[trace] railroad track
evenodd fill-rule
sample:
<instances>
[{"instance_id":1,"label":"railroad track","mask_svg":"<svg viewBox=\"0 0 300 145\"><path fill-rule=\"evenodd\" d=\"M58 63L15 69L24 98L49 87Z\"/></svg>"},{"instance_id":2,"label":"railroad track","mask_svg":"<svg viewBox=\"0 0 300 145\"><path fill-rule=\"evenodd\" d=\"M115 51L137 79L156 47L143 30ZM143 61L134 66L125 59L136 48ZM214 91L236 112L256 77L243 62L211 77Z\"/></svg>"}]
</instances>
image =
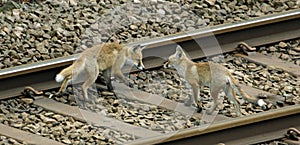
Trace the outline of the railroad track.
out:
<instances>
[{"instance_id":1,"label":"railroad track","mask_svg":"<svg viewBox=\"0 0 300 145\"><path fill-rule=\"evenodd\" d=\"M212 117L206 116L207 120L214 120L209 124L200 125L179 130L166 132L147 128L147 124L143 126L135 124L135 120L124 120L116 119L116 116L106 116L87 109L58 102L48 98L47 94L34 94L41 97L33 101L34 106L49 111L45 114L57 113L63 116L69 116L82 123L88 122L98 127L99 126L117 131L123 132L128 140L123 140L116 143L141 144L151 144L155 143L172 144L180 144L184 143L195 144L214 144L218 143L233 144L252 144L270 140L280 138L285 130L290 127L294 127L299 128L300 124L294 120L299 120L299 115L300 108L299 104L292 105L237 118L229 118L220 114ZM145 65L148 70L159 68L166 57L173 53L174 49L177 44L181 45L193 59L197 60L225 53L235 52L241 41L249 45L257 47L285 40L295 39L300 37L300 11L296 10L288 12L270 16L263 17L239 23L215 26L208 29L204 29L191 32L174 35L142 42L136 42L149 46L143 51ZM0 72L0 98L5 100L24 95L22 93L26 86L31 86L37 90L49 90L57 88L60 84L54 82L54 76L64 67L71 64L78 56L78 55L68 57L55 59L43 62L35 63L2 70ZM146 104L151 104L158 107L162 110L172 110L173 115L193 117L197 119L204 117L204 114L194 112L193 108L186 107L182 103L162 97L160 94L152 95L143 91L129 88L124 85L116 83L117 91L118 96L122 96L129 102L133 100ZM249 52L245 52L249 55L241 54L236 54L235 57L239 57L259 65L280 68L284 71L292 75L299 84L300 69L298 65L292 64L270 56L266 56L259 53ZM25 142L38 144L42 142L51 144L66 143L70 143L65 139L54 140L45 135L39 135L22 131L20 126L12 126L4 121L1 125L1 129L0 134ZM283 97L245 85L241 86L249 95L258 96L261 94L267 94L269 100L273 103L279 100L283 100ZM124 71L136 72L137 70L128 68ZM112 96L107 94L103 96L110 97ZM43 119L52 122L49 118ZM264 136L261 134L269 134Z\"/></svg>"}]
</instances>

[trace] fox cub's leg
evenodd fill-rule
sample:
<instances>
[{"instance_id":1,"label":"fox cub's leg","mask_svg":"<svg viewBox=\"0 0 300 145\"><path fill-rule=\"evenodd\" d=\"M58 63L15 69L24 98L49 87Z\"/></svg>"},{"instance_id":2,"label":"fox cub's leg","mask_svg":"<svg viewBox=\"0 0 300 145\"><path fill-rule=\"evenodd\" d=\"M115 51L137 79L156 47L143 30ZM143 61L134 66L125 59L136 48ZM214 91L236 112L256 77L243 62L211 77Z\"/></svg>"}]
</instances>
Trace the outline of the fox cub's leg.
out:
<instances>
[{"instance_id":1,"label":"fox cub's leg","mask_svg":"<svg viewBox=\"0 0 300 145\"><path fill-rule=\"evenodd\" d=\"M193 92L192 96L189 97L184 103L185 106L191 106L193 102L194 89ZM188 87L192 87L190 83L189 82Z\"/></svg>"},{"instance_id":2,"label":"fox cub's leg","mask_svg":"<svg viewBox=\"0 0 300 145\"><path fill-rule=\"evenodd\" d=\"M192 97L189 97L187 101L184 102L184 105L187 106L191 106L193 101L192 102Z\"/></svg>"},{"instance_id":3,"label":"fox cub's leg","mask_svg":"<svg viewBox=\"0 0 300 145\"><path fill-rule=\"evenodd\" d=\"M63 81L63 83L62 83L60 88L56 95L60 95L65 91L67 87L69 82L70 82L71 78L71 76L66 77Z\"/></svg>"},{"instance_id":4,"label":"fox cub's leg","mask_svg":"<svg viewBox=\"0 0 300 145\"><path fill-rule=\"evenodd\" d=\"M119 68L116 72L115 70L115 76L119 78L121 81L122 82L126 84L129 84L129 82L125 77Z\"/></svg>"},{"instance_id":5,"label":"fox cub's leg","mask_svg":"<svg viewBox=\"0 0 300 145\"><path fill-rule=\"evenodd\" d=\"M107 87L107 88L109 91L113 91L113 88L111 80L111 68L104 70L103 74Z\"/></svg>"},{"instance_id":6,"label":"fox cub's leg","mask_svg":"<svg viewBox=\"0 0 300 145\"><path fill-rule=\"evenodd\" d=\"M197 108L197 112L199 112L199 114L202 110L202 104L199 100L198 102L199 90L199 84L196 82L192 82L191 84L193 91L193 100L195 101L191 101L192 100L190 97L190 103L191 102L195 103L198 109Z\"/></svg>"},{"instance_id":7,"label":"fox cub's leg","mask_svg":"<svg viewBox=\"0 0 300 145\"><path fill-rule=\"evenodd\" d=\"M211 97L213 98L213 104L210 109L206 110L207 115L208 114L212 114L214 110L215 110L219 103L219 100L218 100L220 88L214 87L214 85L211 85L210 88Z\"/></svg>"},{"instance_id":8,"label":"fox cub's leg","mask_svg":"<svg viewBox=\"0 0 300 145\"><path fill-rule=\"evenodd\" d=\"M87 94L88 89L96 80L99 73L99 72L98 68L90 68L86 70L87 74L87 76L86 80L83 84L82 86L83 96L86 102L88 99L88 92Z\"/></svg>"},{"instance_id":9,"label":"fox cub's leg","mask_svg":"<svg viewBox=\"0 0 300 145\"><path fill-rule=\"evenodd\" d=\"M227 83L226 85L225 92L226 96L228 96L228 97L234 104L236 110L237 116L241 116L242 113L241 113L239 104L236 99L237 98L232 87Z\"/></svg>"}]
</instances>

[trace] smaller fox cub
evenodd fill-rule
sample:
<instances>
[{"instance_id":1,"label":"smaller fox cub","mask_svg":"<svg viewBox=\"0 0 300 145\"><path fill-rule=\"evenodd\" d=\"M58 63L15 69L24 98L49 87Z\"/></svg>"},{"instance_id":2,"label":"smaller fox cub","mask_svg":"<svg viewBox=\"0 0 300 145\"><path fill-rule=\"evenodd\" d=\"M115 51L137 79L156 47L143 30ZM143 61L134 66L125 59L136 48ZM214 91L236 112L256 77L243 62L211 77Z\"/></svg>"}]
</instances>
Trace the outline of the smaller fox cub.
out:
<instances>
[{"instance_id":1,"label":"smaller fox cub","mask_svg":"<svg viewBox=\"0 0 300 145\"><path fill-rule=\"evenodd\" d=\"M77 60L70 66L64 69L58 74L56 76L55 80L58 82L62 82L61 88L59 89L58 94L61 94L66 88L68 84L71 80L76 78L80 73L85 72L87 76L82 86L83 95L84 99L88 99L87 89L96 81L99 72L103 72L103 76L106 82L108 90L112 91L113 87L111 81L111 75L118 77L124 83L128 84L128 79L127 81L125 77L121 71L121 69L124 65L127 62L141 70L145 68L142 61L143 56L142 55L142 50L145 46L137 45L130 48L123 46L117 42L108 43L100 44L94 46L82 52Z\"/></svg>"},{"instance_id":2,"label":"smaller fox cub","mask_svg":"<svg viewBox=\"0 0 300 145\"><path fill-rule=\"evenodd\" d=\"M226 96L233 102L238 116L242 115L241 114L239 105L237 101L236 93L240 95L245 99L252 103L258 104L259 106L263 106L267 104L263 100L247 95L243 90L238 87L238 84L227 69L219 64L211 62L202 62L196 63L190 60L179 45L176 48L176 52L168 58L168 61L164 65L165 68L170 67L174 67L177 71L180 76L184 78L191 85L193 92L193 96L194 100L193 102L197 104L199 111L203 110L202 109L202 103L198 101L199 91L199 87L205 86L209 86L211 95L214 101L213 105L210 109L206 110L207 114L211 114L215 110L219 103L218 98L219 94L221 90L225 92ZM192 102L192 98L188 98L190 99L184 104L190 106Z\"/></svg>"}]
</instances>

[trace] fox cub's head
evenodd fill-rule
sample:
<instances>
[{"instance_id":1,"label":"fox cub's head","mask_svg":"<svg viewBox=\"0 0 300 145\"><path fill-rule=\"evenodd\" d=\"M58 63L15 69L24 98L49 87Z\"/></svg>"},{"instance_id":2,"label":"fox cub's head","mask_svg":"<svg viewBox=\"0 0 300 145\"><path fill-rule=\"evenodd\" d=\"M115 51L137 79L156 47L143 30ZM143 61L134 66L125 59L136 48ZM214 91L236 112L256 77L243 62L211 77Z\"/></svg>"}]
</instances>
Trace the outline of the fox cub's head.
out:
<instances>
[{"instance_id":1,"label":"fox cub's head","mask_svg":"<svg viewBox=\"0 0 300 145\"><path fill-rule=\"evenodd\" d=\"M144 66L142 60L143 59L142 50L143 48L144 50L145 46L143 46L139 44L140 45L136 45L128 49L128 53L129 51L127 58L128 62L132 64L139 69L142 70L144 69Z\"/></svg>"},{"instance_id":2,"label":"fox cub's head","mask_svg":"<svg viewBox=\"0 0 300 145\"><path fill-rule=\"evenodd\" d=\"M176 50L176 52L168 58L167 62L164 63L164 68L176 67L182 60L186 58L186 55L182 49L181 46L177 45Z\"/></svg>"}]
</instances>

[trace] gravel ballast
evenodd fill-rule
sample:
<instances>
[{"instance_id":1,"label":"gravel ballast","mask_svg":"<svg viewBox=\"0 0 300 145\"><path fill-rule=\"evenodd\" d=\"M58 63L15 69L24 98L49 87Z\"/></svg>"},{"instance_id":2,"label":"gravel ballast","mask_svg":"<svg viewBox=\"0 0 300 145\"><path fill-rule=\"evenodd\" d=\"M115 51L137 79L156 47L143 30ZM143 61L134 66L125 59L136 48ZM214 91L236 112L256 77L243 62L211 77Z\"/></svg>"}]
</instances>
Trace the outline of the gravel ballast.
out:
<instances>
[{"instance_id":1,"label":"gravel ballast","mask_svg":"<svg viewBox=\"0 0 300 145\"><path fill-rule=\"evenodd\" d=\"M212 123L210 122L202 122L199 118L191 116L193 112L189 114L183 115L183 114L154 105L142 103L137 101L127 100L126 98L122 98L118 96L114 96L112 92L105 91L94 93L90 92L90 97L94 99L96 106L88 102L83 102L80 100L82 92L77 87L68 87L68 91L61 97L54 97L53 99L60 102L74 106L77 106L83 109L102 114L108 117L114 118L127 123L155 131L158 131L162 133L167 133L176 131L196 126L203 124ZM81 103L85 103L85 106L82 106ZM48 92L51 93L56 93L54 92Z\"/></svg>"},{"instance_id":2,"label":"gravel ballast","mask_svg":"<svg viewBox=\"0 0 300 145\"><path fill-rule=\"evenodd\" d=\"M12 99L8 100L2 100L0 107L0 122L6 125L25 131L55 140L62 143L67 144L80 144L84 143L109 144L118 144L135 139L135 137L131 135L127 134L107 128L99 126L91 125L85 122L75 120L74 118L62 115L49 111L45 110L42 108L32 104L30 105L25 104L22 100L18 99Z\"/></svg>"},{"instance_id":3,"label":"gravel ballast","mask_svg":"<svg viewBox=\"0 0 300 145\"><path fill-rule=\"evenodd\" d=\"M271 56L276 56L276 57L288 62L291 62L297 65L300 65L300 38L296 39L287 41L283 41L275 44L276 45L272 45L263 47L258 47L260 53Z\"/></svg>"},{"instance_id":4,"label":"gravel ballast","mask_svg":"<svg viewBox=\"0 0 300 145\"><path fill-rule=\"evenodd\" d=\"M61 57L77 53L97 43L105 42L112 35L112 39L118 39L122 42L130 42L173 34L180 32L192 31L201 27L209 28L209 26L227 23L232 23L246 20L257 17L299 8L299 1L295 0L284 0L264 1L244 0L240 1L218 0L213 3L209 1L173 0L169 1L157 0L145 1L135 0L131 1L127 0L111 1L107 0L95 1L93 0L89 1L69 0L65 1L55 0L51 0L36 2L18 3L10 1L3 1L0 6L0 69Z\"/></svg>"},{"instance_id":5,"label":"gravel ballast","mask_svg":"<svg viewBox=\"0 0 300 145\"><path fill-rule=\"evenodd\" d=\"M0 144L3 145L12 145L10 144L17 145L24 145L29 144L25 142L21 142L14 139L6 136L0 135Z\"/></svg>"}]
</instances>

